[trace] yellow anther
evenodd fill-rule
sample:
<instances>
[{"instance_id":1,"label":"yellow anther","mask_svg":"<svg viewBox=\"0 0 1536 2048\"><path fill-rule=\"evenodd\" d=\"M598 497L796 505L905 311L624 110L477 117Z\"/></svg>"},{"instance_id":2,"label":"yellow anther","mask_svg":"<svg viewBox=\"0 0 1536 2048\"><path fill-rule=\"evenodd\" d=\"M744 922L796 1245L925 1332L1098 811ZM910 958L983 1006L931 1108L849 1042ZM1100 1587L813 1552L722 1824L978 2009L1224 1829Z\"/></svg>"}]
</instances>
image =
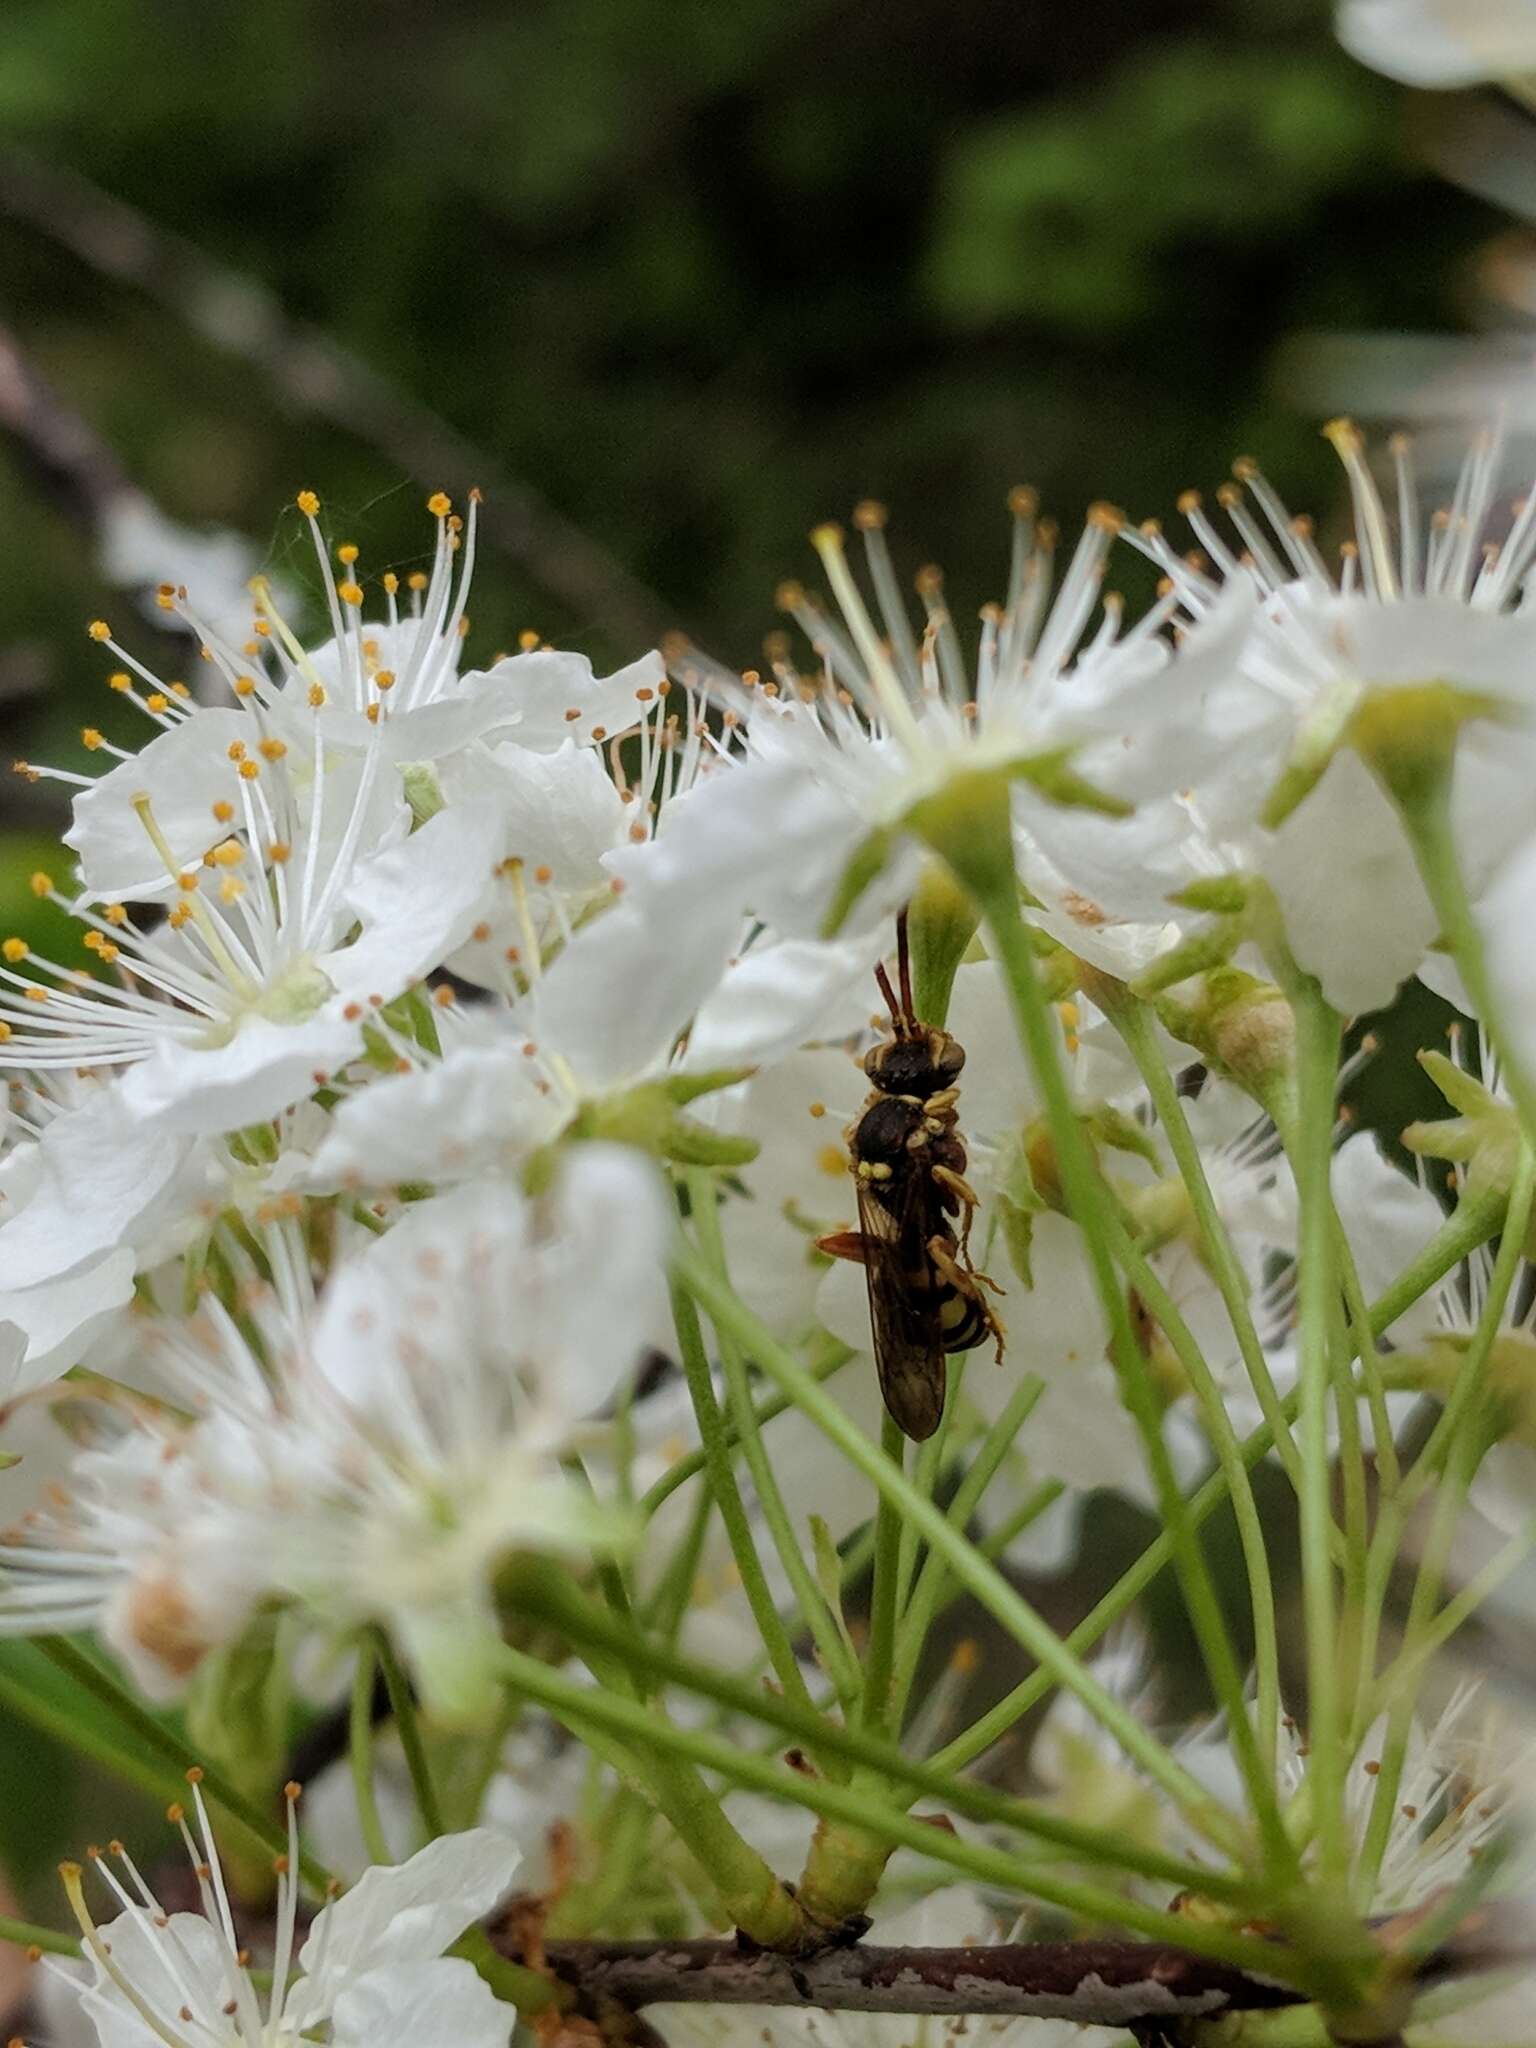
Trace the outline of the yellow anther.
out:
<instances>
[{"instance_id":1,"label":"yellow anther","mask_svg":"<svg viewBox=\"0 0 1536 2048\"><path fill-rule=\"evenodd\" d=\"M86 950L98 953L108 942L102 933L94 930L86 930L82 942Z\"/></svg>"},{"instance_id":2,"label":"yellow anther","mask_svg":"<svg viewBox=\"0 0 1536 2048\"><path fill-rule=\"evenodd\" d=\"M29 950L27 940L18 936L10 936L5 939L0 947L0 951L8 963L15 964L25 959Z\"/></svg>"},{"instance_id":3,"label":"yellow anther","mask_svg":"<svg viewBox=\"0 0 1536 2048\"><path fill-rule=\"evenodd\" d=\"M378 670L372 678L373 684L381 692L387 691L395 685L396 677L393 671L387 670Z\"/></svg>"},{"instance_id":4,"label":"yellow anther","mask_svg":"<svg viewBox=\"0 0 1536 2048\"><path fill-rule=\"evenodd\" d=\"M235 678L233 685L234 694L243 698L254 694L257 687L255 679L248 675L240 675Z\"/></svg>"},{"instance_id":5,"label":"yellow anther","mask_svg":"<svg viewBox=\"0 0 1536 2048\"><path fill-rule=\"evenodd\" d=\"M310 686L308 693L307 700L311 708L319 709L327 702L325 689L318 682Z\"/></svg>"},{"instance_id":6,"label":"yellow anther","mask_svg":"<svg viewBox=\"0 0 1536 2048\"><path fill-rule=\"evenodd\" d=\"M52 877L45 871L35 871L30 878L30 886L33 894L40 898L45 898L53 894L54 884Z\"/></svg>"},{"instance_id":7,"label":"yellow anther","mask_svg":"<svg viewBox=\"0 0 1536 2048\"><path fill-rule=\"evenodd\" d=\"M337 595L342 602L353 607L360 607L364 600L363 590L357 583L349 581L338 585Z\"/></svg>"},{"instance_id":8,"label":"yellow anther","mask_svg":"<svg viewBox=\"0 0 1536 2048\"><path fill-rule=\"evenodd\" d=\"M408 588L417 593L427 589L429 582L429 578L425 572L417 571L411 573L407 579Z\"/></svg>"},{"instance_id":9,"label":"yellow anther","mask_svg":"<svg viewBox=\"0 0 1536 2048\"><path fill-rule=\"evenodd\" d=\"M160 692L154 692L145 699L147 709L156 714L162 713L167 709L169 700L165 694Z\"/></svg>"},{"instance_id":10,"label":"yellow anther","mask_svg":"<svg viewBox=\"0 0 1536 2048\"><path fill-rule=\"evenodd\" d=\"M215 865L227 868L239 865L245 857L245 847L236 839L230 838L225 840L213 849L210 858Z\"/></svg>"},{"instance_id":11,"label":"yellow anther","mask_svg":"<svg viewBox=\"0 0 1536 2048\"><path fill-rule=\"evenodd\" d=\"M177 902L170 910L167 921L172 930L180 930L191 918L191 905L185 902Z\"/></svg>"},{"instance_id":12,"label":"yellow anther","mask_svg":"<svg viewBox=\"0 0 1536 2048\"><path fill-rule=\"evenodd\" d=\"M432 494L427 501L427 509L434 517L443 518L449 514L452 508L452 501L446 493L439 491Z\"/></svg>"},{"instance_id":13,"label":"yellow anther","mask_svg":"<svg viewBox=\"0 0 1536 2048\"><path fill-rule=\"evenodd\" d=\"M245 883L236 876L227 875L221 880L219 892L221 902L232 903L241 899L245 893Z\"/></svg>"},{"instance_id":14,"label":"yellow anther","mask_svg":"<svg viewBox=\"0 0 1536 2048\"><path fill-rule=\"evenodd\" d=\"M808 1104L808 1112L811 1117L819 1119L825 1116L827 1112L826 1104L818 1100Z\"/></svg>"},{"instance_id":15,"label":"yellow anther","mask_svg":"<svg viewBox=\"0 0 1536 2048\"><path fill-rule=\"evenodd\" d=\"M259 764L254 760L246 758L239 761L237 772L241 779L252 781L259 778L260 769Z\"/></svg>"},{"instance_id":16,"label":"yellow anther","mask_svg":"<svg viewBox=\"0 0 1536 2048\"><path fill-rule=\"evenodd\" d=\"M182 870L177 877L177 885L180 890L189 894L196 891L199 885L199 877L195 870Z\"/></svg>"},{"instance_id":17,"label":"yellow anther","mask_svg":"<svg viewBox=\"0 0 1536 2048\"><path fill-rule=\"evenodd\" d=\"M157 591L154 600L158 609L168 612L174 611L176 603L175 593L167 587L163 587Z\"/></svg>"},{"instance_id":18,"label":"yellow anther","mask_svg":"<svg viewBox=\"0 0 1536 2048\"><path fill-rule=\"evenodd\" d=\"M211 807L211 812L216 822L223 824L231 821L235 815L234 807L229 801L221 799L215 802Z\"/></svg>"},{"instance_id":19,"label":"yellow anther","mask_svg":"<svg viewBox=\"0 0 1536 2048\"><path fill-rule=\"evenodd\" d=\"M452 1007L456 999L454 990L448 985L438 985L432 991L432 1001L437 1007Z\"/></svg>"},{"instance_id":20,"label":"yellow anther","mask_svg":"<svg viewBox=\"0 0 1536 2048\"><path fill-rule=\"evenodd\" d=\"M541 637L539 633L532 629L523 629L518 636L518 644L520 651L525 652L535 651L539 647Z\"/></svg>"},{"instance_id":21,"label":"yellow anther","mask_svg":"<svg viewBox=\"0 0 1536 2048\"><path fill-rule=\"evenodd\" d=\"M320 501L316 493L305 488L297 493L296 500L297 507L306 518L314 519L320 510Z\"/></svg>"},{"instance_id":22,"label":"yellow anther","mask_svg":"<svg viewBox=\"0 0 1536 2048\"><path fill-rule=\"evenodd\" d=\"M281 865L287 862L291 856L292 849L289 843L275 840L268 849L268 859L274 865Z\"/></svg>"},{"instance_id":23,"label":"yellow anther","mask_svg":"<svg viewBox=\"0 0 1536 2048\"><path fill-rule=\"evenodd\" d=\"M240 762L245 758L247 749L244 742L240 740L230 742L227 748L227 758L233 762Z\"/></svg>"},{"instance_id":24,"label":"yellow anther","mask_svg":"<svg viewBox=\"0 0 1536 2048\"><path fill-rule=\"evenodd\" d=\"M8 1043L13 1034L11 1025L0 1019L0 1044Z\"/></svg>"},{"instance_id":25,"label":"yellow anther","mask_svg":"<svg viewBox=\"0 0 1536 2048\"><path fill-rule=\"evenodd\" d=\"M375 724L379 723L381 706L377 703L372 703L366 707L364 714L368 721Z\"/></svg>"},{"instance_id":26,"label":"yellow anther","mask_svg":"<svg viewBox=\"0 0 1536 2048\"><path fill-rule=\"evenodd\" d=\"M120 902L114 902L105 906L103 913L107 921L115 926L121 926L127 922L128 916L126 906Z\"/></svg>"},{"instance_id":27,"label":"yellow anther","mask_svg":"<svg viewBox=\"0 0 1536 2048\"><path fill-rule=\"evenodd\" d=\"M82 728L81 737L82 743L88 750L95 751L103 745L103 735L98 729L90 727Z\"/></svg>"},{"instance_id":28,"label":"yellow anther","mask_svg":"<svg viewBox=\"0 0 1536 2048\"><path fill-rule=\"evenodd\" d=\"M168 690L182 700L189 697L191 693L188 685L183 681L173 681L168 684Z\"/></svg>"},{"instance_id":29,"label":"yellow anther","mask_svg":"<svg viewBox=\"0 0 1536 2048\"><path fill-rule=\"evenodd\" d=\"M275 762L283 758L288 750L286 743L274 737L268 737L260 740L258 750L263 758L269 762Z\"/></svg>"},{"instance_id":30,"label":"yellow anther","mask_svg":"<svg viewBox=\"0 0 1536 2048\"><path fill-rule=\"evenodd\" d=\"M99 642L105 642L111 638L111 630L109 624L103 620L98 619L90 622L87 629L89 637L93 640Z\"/></svg>"},{"instance_id":31,"label":"yellow anther","mask_svg":"<svg viewBox=\"0 0 1536 2048\"><path fill-rule=\"evenodd\" d=\"M383 588L387 594L393 595L399 590L399 577L393 572L386 572L381 579Z\"/></svg>"},{"instance_id":32,"label":"yellow anther","mask_svg":"<svg viewBox=\"0 0 1536 2048\"><path fill-rule=\"evenodd\" d=\"M358 560L360 551L356 543L344 543L337 548L336 552L338 561L344 566L350 567Z\"/></svg>"},{"instance_id":33,"label":"yellow anther","mask_svg":"<svg viewBox=\"0 0 1536 2048\"><path fill-rule=\"evenodd\" d=\"M118 671L112 673L107 679L108 685L111 689L120 693L130 691L132 687L132 678L127 672Z\"/></svg>"},{"instance_id":34,"label":"yellow anther","mask_svg":"<svg viewBox=\"0 0 1536 2048\"><path fill-rule=\"evenodd\" d=\"M817 1155L817 1164L819 1169L830 1176L840 1177L848 1171L849 1161L847 1154L841 1146L829 1143L819 1148Z\"/></svg>"},{"instance_id":35,"label":"yellow anther","mask_svg":"<svg viewBox=\"0 0 1536 2048\"><path fill-rule=\"evenodd\" d=\"M26 988L24 992L26 999L39 1004L46 1003L49 999L50 991L44 987L33 985Z\"/></svg>"},{"instance_id":36,"label":"yellow anther","mask_svg":"<svg viewBox=\"0 0 1536 2048\"><path fill-rule=\"evenodd\" d=\"M109 965L115 962L120 956L120 948L114 943L103 939L97 950L98 956L104 964Z\"/></svg>"}]
</instances>

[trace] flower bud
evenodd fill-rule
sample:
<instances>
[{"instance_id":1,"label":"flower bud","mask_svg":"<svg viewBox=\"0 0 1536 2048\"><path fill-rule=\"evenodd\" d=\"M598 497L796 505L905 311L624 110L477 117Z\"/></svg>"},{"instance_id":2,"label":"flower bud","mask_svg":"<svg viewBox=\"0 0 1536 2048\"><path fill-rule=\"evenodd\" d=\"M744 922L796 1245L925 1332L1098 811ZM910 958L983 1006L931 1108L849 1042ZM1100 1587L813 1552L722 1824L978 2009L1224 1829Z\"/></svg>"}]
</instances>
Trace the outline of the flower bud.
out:
<instances>
[{"instance_id":1,"label":"flower bud","mask_svg":"<svg viewBox=\"0 0 1536 2048\"><path fill-rule=\"evenodd\" d=\"M1222 967L1170 990L1155 1004L1160 1021L1176 1037L1191 1045L1212 1068L1231 1080L1273 1114L1289 1095L1295 1070L1295 1019L1288 1001L1277 987L1234 967Z\"/></svg>"}]
</instances>

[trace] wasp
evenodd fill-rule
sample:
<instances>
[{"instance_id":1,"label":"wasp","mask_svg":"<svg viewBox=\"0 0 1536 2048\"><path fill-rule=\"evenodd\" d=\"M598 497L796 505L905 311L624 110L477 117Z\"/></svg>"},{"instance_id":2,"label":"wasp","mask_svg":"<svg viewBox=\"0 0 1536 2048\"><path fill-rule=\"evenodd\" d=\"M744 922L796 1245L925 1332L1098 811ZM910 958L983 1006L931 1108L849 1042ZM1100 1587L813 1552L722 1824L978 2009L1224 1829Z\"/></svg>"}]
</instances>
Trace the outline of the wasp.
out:
<instances>
[{"instance_id":1,"label":"wasp","mask_svg":"<svg viewBox=\"0 0 1536 2048\"><path fill-rule=\"evenodd\" d=\"M906 1436L920 1442L933 1434L942 1413L947 1380L946 1353L966 1351L990 1336L1001 1360L1004 1331L983 1290L1002 1291L970 1262L969 1236L978 1198L966 1179L967 1153L957 1130L958 1079L966 1054L951 1033L918 1020L913 1004L905 912L898 920L898 983L894 990L883 962L874 971L892 1019L892 1033L868 1051L862 1063L873 1090L844 1135L856 1188L859 1228L818 1239L821 1251L861 1263L865 1269L875 1361L886 1409Z\"/></svg>"}]
</instances>

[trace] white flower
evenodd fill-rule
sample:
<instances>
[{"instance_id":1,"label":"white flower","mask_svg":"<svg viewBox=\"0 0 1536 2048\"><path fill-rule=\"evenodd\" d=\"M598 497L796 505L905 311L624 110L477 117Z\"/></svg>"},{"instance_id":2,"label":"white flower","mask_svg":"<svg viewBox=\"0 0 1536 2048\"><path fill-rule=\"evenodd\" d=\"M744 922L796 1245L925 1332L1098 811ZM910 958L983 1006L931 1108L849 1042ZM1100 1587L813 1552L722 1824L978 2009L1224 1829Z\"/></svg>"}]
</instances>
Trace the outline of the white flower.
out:
<instances>
[{"instance_id":1,"label":"white flower","mask_svg":"<svg viewBox=\"0 0 1536 2048\"><path fill-rule=\"evenodd\" d=\"M299 1865L295 1786L289 1786L289 1853L279 1861L271 1989L258 1989L237 1927L199 1785L192 1773L196 1833L174 1807L197 1883L202 1910L167 1914L120 1843L92 1856L92 1865L122 1910L99 1923L86 1900L82 1866L63 1865L66 1889L84 1937L90 1981L68 1978L102 2048L294 2048L319 2038L341 2048L411 2048L438 2041L456 2048L505 2048L515 2018L466 1961L444 1957L443 1951L506 1894L520 1859L511 1837L486 1827L440 1837L401 1865L376 1867L316 1915L296 1959Z\"/></svg>"},{"instance_id":2,"label":"white flower","mask_svg":"<svg viewBox=\"0 0 1536 2048\"><path fill-rule=\"evenodd\" d=\"M290 1503L268 1538L270 1583L339 1633L378 1618L398 1636L430 1700L449 1712L483 1695L486 1657L498 1639L489 1579L497 1565L520 1547L583 1555L623 1541L630 1532L623 1515L561 1469L637 1365L655 1322L667 1233L667 1210L653 1170L628 1151L590 1144L573 1150L548 1194L536 1202L499 1183L472 1184L413 1207L391 1230L334 1274L291 1382Z\"/></svg>"},{"instance_id":3,"label":"white flower","mask_svg":"<svg viewBox=\"0 0 1536 2048\"><path fill-rule=\"evenodd\" d=\"M1121 516L1096 507L1052 601L1053 533L1035 522L1030 495L1015 493L1016 544L1007 602L985 611L974 673L967 668L936 570L917 579L927 621L920 640L914 633L886 549L879 507L858 511L882 623L878 630L847 563L836 527L814 534L841 616L832 617L795 584L780 594L815 650L820 672L803 676L786 655L769 683L749 676L747 690L689 657L674 665L684 677L700 676L750 714L744 765L714 777L647 857L625 864L626 878L708 879L710 892L747 906L788 937L815 937L843 883L853 857L875 834L899 835L886 863L857 906L861 926L880 921L912 893L916 851L899 839L916 804L981 771L1015 779L1014 812L1020 827L1050 849L1055 789L1077 801L1060 777L1061 758L1076 748L1073 765L1119 800L1167 784L1160 711L1170 667L1192 672L1183 687L1202 690L1219 675L1251 598L1236 591L1224 617L1173 653L1160 634L1171 609L1165 602L1122 634L1119 603L1099 595L1104 563ZM1060 866L1071 858L1066 845L1050 857Z\"/></svg>"},{"instance_id":4,"label":"white flower","mask_svg":"<svg viewBox=\"0 0 1536 2048\"><path fill-rule=\"evenodd\" d=\"M1410 449L1394 440L1399 516L1394 522L1367 467L1362 437L1347 421L1328 428L1350 480L1357 529L1337 582L1324 565L1306 521L1292 519L1253 463L1238 464L1240 484L1219 494L1236 534L1230 544L1192 492L1180 503L1212 573L1191 566L1153 524L1133 538L1165 571L1193 617L1207 618L1235 584L1250 584L1262 598L1235 669L1212 689L1187 692L1182 712L1169 700L1167 739L1179 778L1164 789L1184 805L1206 848L1203 860L1264 875L1278 895L1292 952L1346 1014L1381 1006L1422 962L1439 929L1399 816L1350 740L1352 718L1370 702L1390 705L1394 691L1432 685L1464 695L1471 720L1459 732L1453 789L1454 823L1464 868L1474 894L1529 831L1529 781L1536 764L1536 612L1523 597L1536 552L1536 498L1524 503L1502 541L1483 545L1494 522L1500 450L1486 437L1469 452L1450 508L1421 520ZM1500 709L1497 723L1483 715L1492 699Z\"/></svg>"},{"instance_id":5,"label":"white flower","mask_svg":"<svg viewBox=\"0 0 1536 2048\"><path fill-rule=\"evenodd\" d=\"M163 927L136 920L123 901L68 903L46 875L36 877L37 891L74 911L98 975L49 959L19 939L6 939L0 969L0 1061L14 1070L122 1066L122 1100L133 1115L181 1132L225 1132L269 1117L311 1093L319 1080L360 1053L369 1016L431 970L467 934L476 898L500 851L500 821L484 807L441 814L408 839L379 852L361 843L367 771L353 789L349 824L326 859L318 793L306 824L290 830L294 808L284 753L262 763L245 754L222 765L228 782L204 785L213 809L231 813L224 834L197 867L182 867L160 830L150 798L137 805L176 899Z\"/></svg>"},{"instance_id":6,"label":"white flower","mask_svg":"<svg viewBox=\"0 0 1536 2048\"><path fill-rule=\"evenodd\" d=\"M1337 32L1346 49L1363 62L1395 79L1420 87L1452 88L1536 71L1536 7L1531 0L1341 0Z\"/></svg>"}]
</instances>

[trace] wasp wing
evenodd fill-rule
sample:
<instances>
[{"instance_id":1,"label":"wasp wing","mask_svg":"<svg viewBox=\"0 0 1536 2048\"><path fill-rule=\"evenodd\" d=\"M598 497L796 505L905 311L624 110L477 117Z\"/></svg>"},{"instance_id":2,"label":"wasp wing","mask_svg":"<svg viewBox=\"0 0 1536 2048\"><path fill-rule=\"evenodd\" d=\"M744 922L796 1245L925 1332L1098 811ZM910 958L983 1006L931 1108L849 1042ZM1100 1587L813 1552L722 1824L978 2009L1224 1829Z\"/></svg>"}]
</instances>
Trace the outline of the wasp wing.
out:
<instances>
[{"instance_id":1,"label":"wasp wing","mask_svg":"<svg viewBox=\"0 0 1536 2048\"><path fill-rule=\"evenodd\" d=\"M858 1181L857 1198L875 1360L885 1407L907 1437L920 1442L932 1435L942 1414L946 1384L945 1335L942 1322L943 1288L926 1249L935 1226L932 1180L926 1172L911 1166L899 1183Z\"/></svg>"}]
</instances>

